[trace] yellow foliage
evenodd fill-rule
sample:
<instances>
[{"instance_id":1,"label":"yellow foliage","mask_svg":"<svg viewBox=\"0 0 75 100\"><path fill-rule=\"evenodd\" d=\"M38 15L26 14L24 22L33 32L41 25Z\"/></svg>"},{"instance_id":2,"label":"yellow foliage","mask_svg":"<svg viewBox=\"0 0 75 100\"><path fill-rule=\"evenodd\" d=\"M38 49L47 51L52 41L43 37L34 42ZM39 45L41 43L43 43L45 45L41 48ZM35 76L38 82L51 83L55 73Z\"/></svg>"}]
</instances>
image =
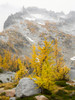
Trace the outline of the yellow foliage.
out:
<instances>
[{"instance_id":1,"label":"yellow foliage","mask_svg":"<svg viewBox=\"0 0 75 100\"><path fill-rule=\"evenodd\" d=\"M0 54L0 68L3 68L5 70L16 71L18 68L18 63L17 59L15 55L11 56L13 55L9 52L11 51L8 51L4 50L3 53L4 51L4 55L2 57Z\"/></svg>"},{"instance_id":2,"label":"yellow foliage","mask_svg":"<svg viewBox=\"0 0 75 100\"><path fill-rule=\"evenodd\" d=\"M40 46L37 47L37 51L36 48L36 47L34 44L32 50L33 52L31 62L31 67L33 68L33 72L32 76L37 79L35 81L38 85L38 86L49 90L53 90L55 87L55 81L61 79L66 79L68 78L67 75L69 71L69 68L66 66L65 65L63 58L60 52L61 51L58 47L57 40L55 40L55 45L53 45L54 41L50 42L48 42L45 38L44 45L40 47Z\"/></svg>"},{"instance_id":3,"label":"yellow foliage","mask_svg":"<svg viewBox=\"0 0 75 100\"><path fill-rule=\"evenodd\" d=\"M4 53L3 62L2 63L2 67L7 70L8 70L11 64L11 53L10 52L5 50Z\"/></svg>"},{"instance_id":4,"label":"yellow foliage","mask_svg":"<svg viewBox=\"0 0 75 100\"><path fill-rule=\"evenodd\" d=\"M61 49L58 48L58 43L56 38L54 48L54 56L56 64L54 72L56 73L57 78L55 79L59 80L63 80L62 79L64 80L67 79L65 80L69 79L69 75L68 74L70 70L65 64L63 57L63 55L61 53Z\"/></svg>"},{"instance_id":5,"label":"yellow foliage","mask_svg":"<svg viewBox=\"0 0 75 100\"><path fill-rule=\"evenodd\" d=\"M4 96L0 96L0 100L9 100L9 97Z\"/></svg>"},{"instance_id":6,"label":"yellow foliage","mask_svg":"<svg viewBox=\"0 0 75 100\"><path fill-rule=\"evenodd\" d=\"M2 67L2 63L3 59L1 55L0 56L0 69Z\"/></svg>"},{"instance_id":7,"label":"yellow foliage","mask_svg":"<svg viewBox=\"0 0 75 100\"><path fill-rule=\"evenodd\" d=\"M4 90L6 90L14 88L18 85L17 84L16 82L10 82L8 83L2 83L0 84L0 88L4 88Z\"/></svg>"},{"instance_id":8,"label":"yellow foliage","mask_svg":"<svg viewBox=\"0 0 75 100\"><path fill-rule=\"evenodd\" d=\"M28 71L24 65L21 61L22 60L18 59L18 63L19 69L16 73L15 78L15 80L19 80L27 75Z\"/></svg>"},{"instance_id":9,"label":"yellow foliage","mask_svg":"<svg viewBox=\"0 0 75 100\"><path fill-rule=\"evenodd\" d=\"M55 76L56 76L53 70L54 70L55 62L53 58L53 51L52 53L53 49L53 44L52 46L53 40L52 42L48 42L45 38L44 44L45 45L41 47L39 46L38 45L38 49L37 51L35 45L33 45L33 52L31 62L31 66L33 69L33 77L36 78L35 83L37 83L39 87L42 87L47 89L50 90L54 89L55 85L54 83L55 81Z\"/></svg>"}]
</instances>

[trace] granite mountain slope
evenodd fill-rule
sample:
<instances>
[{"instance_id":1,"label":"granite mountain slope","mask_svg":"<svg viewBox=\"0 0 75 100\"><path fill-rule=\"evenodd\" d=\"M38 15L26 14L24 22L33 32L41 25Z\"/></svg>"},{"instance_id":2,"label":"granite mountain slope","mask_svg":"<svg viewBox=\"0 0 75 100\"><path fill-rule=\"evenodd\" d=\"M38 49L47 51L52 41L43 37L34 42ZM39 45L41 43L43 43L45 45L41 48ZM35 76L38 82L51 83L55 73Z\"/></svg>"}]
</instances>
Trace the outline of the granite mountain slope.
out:
<instances>
[{"instance_id":1,"label":"granite mountain slope","mask_svg":"<svg viewBox=\"0 0 75 100\"><path fill-rule=\"evenodd\" d=\"M42 40L44 40L44 36L47 37L50 41L55 39L56 38L57 38L59 43L59 47L61 47L63 55L64 55L64 60L65 58L66 63L69 67L74 66L74 63L69 59L72 58L74 56L75 56L75 24L75 12L73 11L66 15L62 12L58 13L56 13L52 11L47 11L47 10L34 7L30 7L28 8L23 8L22 11L15 13L17 14L11 15L7 18L7 19L4 24L4 28L3 32L0 33L0 47L1 51L3 47L3 49L11 50L11 52L16 54L16 55L24 57L24 55L30 56L31 48L32 44L36 43L34 44L38 45L39 43L40 45L42 44ZM2 54L2 51L1 52Z\"/></svg>"}]
</instances>

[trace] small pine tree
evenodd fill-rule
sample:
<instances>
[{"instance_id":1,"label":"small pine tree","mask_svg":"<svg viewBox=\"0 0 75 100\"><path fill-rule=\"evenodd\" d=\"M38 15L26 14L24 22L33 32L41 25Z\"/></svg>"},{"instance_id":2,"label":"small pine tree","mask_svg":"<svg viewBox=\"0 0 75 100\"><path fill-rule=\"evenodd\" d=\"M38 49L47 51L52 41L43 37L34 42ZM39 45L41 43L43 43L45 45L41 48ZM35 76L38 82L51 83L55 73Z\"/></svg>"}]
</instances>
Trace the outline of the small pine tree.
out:
<instances>
[{"instance_id":1,"label":"small pine tree","mask_svg":"<svg viewBox=\"0 0 75 100\"><path fill-rule=\"evenodd\" d=\"M55 83L56 74L55 76L54 70L55 64L54 66L55 62L53 56L53 43L52 45L53 41L52 42L48 42L45 38L44 45L42 47L38 46L38 50L36 50L36 46L34 44L33 47L33 52L31 62L31 66L33 69L33 77L36 78L35 83L37 83L39 86L40 87L42 88L43 91L43 88L50 90L52 90L55 86L54 82Z\"/></svg>"},{"instance_id":2,"label":"small pine tree","mask_svg":"<svg viewBox=\"0 0 75 100\"><path fill-rule=\"evenodd\" d=\"M0 56L0 68L2 68L2 63L3 59L1 55Z\"/></svg>"},{"instance_id":3,"label":"small pine tree","mask_svg":"<svg viewBox=\"0 0 75 100\"><path fill-rule=\"evenodd\" d=\"M55 87L55 81L61 79L66 79L67 77L66 78L68 71L69 73L69 68L65 66L65 64L62 56L58 47L57 40L55 40L55 46L54 43L53 45L54 41L50 42L48 42L45 38L44 45L40 47L39 45L37 48L38 48L36 51L36 46L34 44L33 47L32 51L33 51L31 62L31 67L33 68L33 72L32 76L37 79L35 81L39 86L40 87L50 90L53 90ZM60 53L60 57L59 55Z\"/></svg>"},{"instance_id":4,"label":"small pine tree","mask_svg":"<svg viewBox=\"0 0 75 100\"><path fill-rule=\"evenodd\" d=\"M11 53L8 51L4 50L4 55L3 59L2 66L5 70L9 70L10 67L12 62L11 61Z\"/></svg>"},{"instance_id":5,"label":"small pine tree","mask_svg":"<svg viewBox=\"0 0 75 100\"><path fill-rule=\"evenodd\" d=\"M19 58L18 61L19 70L16 72L15 79L17 81L26 76L28 72L28 71L24 65Z\"/></svg>"}]
</instances>

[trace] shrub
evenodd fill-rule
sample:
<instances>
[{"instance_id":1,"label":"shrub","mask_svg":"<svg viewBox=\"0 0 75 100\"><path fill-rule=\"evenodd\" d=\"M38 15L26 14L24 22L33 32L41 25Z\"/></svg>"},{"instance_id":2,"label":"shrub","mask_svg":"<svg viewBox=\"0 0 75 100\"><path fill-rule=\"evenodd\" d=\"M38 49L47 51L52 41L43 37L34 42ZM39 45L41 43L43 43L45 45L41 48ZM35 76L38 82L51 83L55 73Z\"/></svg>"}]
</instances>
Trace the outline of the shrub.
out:
<instances>
[{"instance_id":1,"label":"shrub","mask_svg":"<svg viewBox=\"0 0 75 100\"><path fill-rule=\"evenodd\" d=\"M65 83L67 82L63 80L59 81L54 82L57 83L55 84L62 87L69 86Z\"/></svg>"},{"instance_id":2,"label":"shrub","mask_svg":"<svg viewBox=\"0 0 75 100\"><path fill-rule=\"evenodd\" d=\"M0 84L0 88L9 89L11 89L17 86L17 83L12 82L14 83L4 83Z\"/></svg>"},{"instance_id":3,"label":"shrub","mask_svg":"<svg viewBox=\"0 0 75 100\"><path fill-rule=\"evenodd\" d=\"M8 83L3 85L6 86L4 88L5 90L14 88L17 84L18 83Z\"/></svg>"},{"instance_id":4,"label":"shrub","mask_svg":"<svg viewBox=\"0 0 75 100\"><path fill-rule=\"evenodd\" d=\"M15 100L37 100L33 97L35 96L30 96L28 97L18 98Z\"/></svg>"},{"instance_id":5,"label":"shrub","mask_svg":"<svg viewBox=\"0 0 75 100\"><path fill-rule=\"evenodd\" d=\"M0 94L0 96L5 96L7 94L4 92Z\"/></svg>"},{"instance_id":6,"label":"shrub","mask_svg":"<svg viewBox=\"0 0 75 100\"><path fill-rule=\"evenodd\" d=\"M75 86L72 86L68 85L64 88L67 90L75 90Z\"/></svg>"},{"instance_id":7,"label":"shrub","mask_svg":"<svg viewBox=\"0 0 75 100\"><path fill-rule=\"evenodd\" d=\"M55 94L61 96L62 96L68 93L63 90L57 90L59 91Z\"/></svg>"},{"instance_id":8,"label":"shrub","mask_svg":"<svg viewBox=\"0 0 75 100\"><path fill-rule=\"evenodd\" d=\"M43 94L50 95L52 94L51 91L47 90L48 89L43 89Z\"/></svg>"},{"instance_id":9,"label":"shrub","mask_svg":"<svg viewBox=\"0 0 75 100\"><path fill-rule=\"evenodd\" d=\"M38 84L39 87L44 88L51 91L52 90L56 89L55 81L58 80L64 80L68 79L69 68L66 66L65 67L65 63L62 55L59 48L58 49L58 45L57 40L49 42L49 40L48 42L46 38L44 42L43 41L44 46L38 46L37 49L35 45L33 45L32 52L31 66L33 69L33 78L36 78L35 83ZM63 82L60 83L62 87L63 86L67 84L65 82L61 83ZM53 44L55 41L55 45Z\"/></svg>"},{"instance_id":10,"label":"shrub","mask_svg":"<svg viewBox=\"0 0 75 100\"><path fill-rule=\"evenodd\" d=\"M1 79L0 82L1 83L3 83Z\"/></svg>"},{"instance_id":11,"label":"shrub","mask_svg":"<svg viewBox=\"0 0 75 100\"><path fill-rule=\"evenodd\" d=\"M0 73L3 73L3 69L0 68Z\"/></svg>"},{"instance_id":12,"label":"shrub","mask_svg":"<svg viewBox=\"0 0 75 100\"><path fill-rule=\"evenodd\" d=\"M0 95L0 100L9 100L9 97L1 96Z\"/></svg>"},{"instance_id":13,"label":"shrub","mask_svg":"<svg viewBox=\"0 0 75 100\"><path fill-rule=\"evenodd\" d=\"M54 94L51 95L51 100L56 100L56 95Z\"/></svg>"}]
</instances>

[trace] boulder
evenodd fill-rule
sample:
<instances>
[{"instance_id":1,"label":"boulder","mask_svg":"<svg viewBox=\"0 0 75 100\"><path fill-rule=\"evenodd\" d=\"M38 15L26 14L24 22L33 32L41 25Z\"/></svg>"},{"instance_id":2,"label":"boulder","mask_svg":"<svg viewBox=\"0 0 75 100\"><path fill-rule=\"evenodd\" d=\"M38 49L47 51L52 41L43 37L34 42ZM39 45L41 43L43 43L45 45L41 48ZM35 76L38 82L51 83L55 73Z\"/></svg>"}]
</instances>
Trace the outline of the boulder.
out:
<instances>
[{"instance_id":1,"label":"boulder","mask_svg":"<svg viewBox=\"0 0 75 100\"><path fill-rule=\"evenodd\" d=\"M29 78L24 78L20 80L19 83L16 88L16 97L21 97L30 96L41 93L41 89L37 87L39 86L38 85L34 83L34 81Z\"/></svg>"},{"instance_id":2,"label":"boulder","mask_svg":"<svg viewBox=\"0 0 75 100\"><path fill-rule=\"evenodd\" d=\"M38 100L50 100L48 98L43 95L38 95L40 96L35 96L35 99Z\"/></svg>"},{"instance_id":3,"label":"boulder","mask_svg":"<svg viewBox=\"0 0 75 100\"><path fill-rule=\"evenodd\" d=\"M12 82L12 78L14 78L15 74L14 72L6 72L4 73L0 73L0 81L4 83Z\"/></svg>"}]
</instances>

